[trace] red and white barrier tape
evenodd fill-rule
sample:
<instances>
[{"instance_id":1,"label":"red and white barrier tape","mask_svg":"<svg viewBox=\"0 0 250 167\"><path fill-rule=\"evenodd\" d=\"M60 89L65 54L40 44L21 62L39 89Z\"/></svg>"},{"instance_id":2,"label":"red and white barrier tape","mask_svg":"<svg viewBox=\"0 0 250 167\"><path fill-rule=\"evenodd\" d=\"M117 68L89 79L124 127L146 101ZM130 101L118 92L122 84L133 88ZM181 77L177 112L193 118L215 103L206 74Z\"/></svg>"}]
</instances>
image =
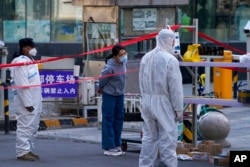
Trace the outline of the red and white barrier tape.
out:
<instances>
[{"instance_id":1,"label":"red and white barrier tape","mask_svg":"<svg viewBox=\"0 0 250 167\"><path fill-rule=\"evenodd\" d=\"M81 57L85 55L107 51L112 49L113 45L111 45L104 48L97 49L92 51L86 52L80 54L70 55L52 58L42 59L44 60L39 60L28 62L20 63L6 64L2 64L0 65L0 69L3 68L5 68L19 66L34 64L44 63L48 62L55 61L67 58L70 58ZM246 53L238 49L232 47L214 39L200 32L198 32L198 35L203 38L214 43L223 47L242 54L244 54ZM158 32L154 32L156 33L153 33L145 35L129 40L121 42L120 44L124 46L130 45L141 41L153 38L158 34ZM13 86L8 87L11 88L15 88L13 89L30 87L39 86L48 86L58 84L64 84L68 82L65 82L63 83L45 84L41 85L25 86L21 87ZM236 71L244 72L248 72L247 70L243 70L238 68L234 68L226 67L225 68ZM172 24L171 29L175 31L177 29L181 27L180 25L173 25ZM134 69L132 70L128 70L127 73L130 72L138 71L138 69ZM194 29L187 28L191 33L193 30ZM96 79L100 78L99 76L97 77L93 77ZM77 80L76 82L83 81L81 80ZM114 75L120 75L118 74L111 74ZM110 77L108 76L101 76L104 77Z\"/></svg>"}]
</instances>

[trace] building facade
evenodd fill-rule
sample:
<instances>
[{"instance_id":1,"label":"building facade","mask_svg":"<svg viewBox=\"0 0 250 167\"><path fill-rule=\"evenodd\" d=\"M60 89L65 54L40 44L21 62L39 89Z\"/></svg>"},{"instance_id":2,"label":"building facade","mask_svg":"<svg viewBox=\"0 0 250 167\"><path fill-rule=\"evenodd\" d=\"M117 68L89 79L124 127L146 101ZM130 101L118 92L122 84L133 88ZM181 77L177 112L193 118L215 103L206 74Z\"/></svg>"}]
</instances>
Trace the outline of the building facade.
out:
<instances>
[{"instance_id":1,"label":"building facade","mask_svg":"<svg viewBox=\"0 0 250 167\"><path fill-rule=\"evenodd\" d=\"M54 56L69 55L83 52L82 45L82 6L74 6L71 1L61 0L0 0L0 40L4 41L5 45L8 49L9 53L8 62L10 62L13 53L18 50L18 39L25 37L32 37L38 45L38 59L42 56Z\"/></svg>"},{"instance_id":2,"label":"building facade","mask_svg":"<svg viewBox=\"0 0 250 167\"><path fill-rule=\"evenodd\" d=\"M86 50L85 46L82 44L86 42L86 35L84 39L84 27L87 28L83 21L83 0L2 0L0 3L0 40L3 40L9 49L10 54L18 50L17 43L20 38L27 37L32 37L38 44L39 56L60 56L81 53ZM159 6L155 5L151 6L137 6L133 9L130 5L123 4L119 9L119 28L113 26L108 23L103 24L96 30L100 33L110 31L117 28L118 34L118 40L123 41L129 39L148 33L156 31L159 26L163 24L162 18L168 17L170 24L192 24L192 18L199 18L199 31L217 40L246 51L246 37L243 31L244 26L250 18L250 0L188 0L187 4L164 6ZM152 47L142 47L146 44L140 43L136 45L129 47L129 52L132 56L150 49ZM180 30L181 39L181 44L184 45L192 42L192 35L188 32L184 30ZM141 12L148 12L149 21L145 18L140 18ZM199 37L199 43L208 43L210 42ZM79 58L75 64L82 64ZM105 55L100 57L100 60L105 58ZM143 24L140 24L143 19L145 19ZM97 27L92 25L91 29ZM149 0L149 4L153 2ZM124 3L125 1L120 1Z\"/></svg>"}]
</instances>

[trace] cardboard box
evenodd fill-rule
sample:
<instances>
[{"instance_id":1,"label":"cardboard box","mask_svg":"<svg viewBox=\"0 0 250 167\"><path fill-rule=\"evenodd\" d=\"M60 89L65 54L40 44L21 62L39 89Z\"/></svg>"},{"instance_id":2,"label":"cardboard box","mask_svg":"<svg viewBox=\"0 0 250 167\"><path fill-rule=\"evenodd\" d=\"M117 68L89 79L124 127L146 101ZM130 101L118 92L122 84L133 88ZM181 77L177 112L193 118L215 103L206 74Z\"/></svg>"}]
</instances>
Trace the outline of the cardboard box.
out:
<instances>
[{"instance_id":1,"label":"cardboard box","mask_svg":"<svg viewBox=\"0 0 250 167\"><path fill-rule=\"evenodd\" d=\"M214 163L214 156L209 156L209 163L213 165Z\"/></svg>"},{"instance_id":2,"label":"cardboard box","mask_svg":"<svg viewBox=\"0 0 250 167\"><path fill-rule=\"evenodd\" d=\"M222 150L219 146L215 145L210 145L212 146L206 146L204 150L203 151L207 152L212 156L219 154L223 151Z\"/></svg>"},{"instance_id":3,"label":"cardboard box","mask_svg":"<svg viewBox=\"0 0 250 167\"><path fill-rule=\"evenodd\" d=\"M207 140L203 143L206 145L214 145L215 143L215 141L213 140Z\"/></svg>"},{"instance_id":4,"label":"cardboard box","mask_svg":"<svg viewBox=\"0 0 250 167\"><path fill-rule=\"evenodd\" d=\"M222 153L222 148L221 144L218 144L214 143L213 145L213 142L207 142L207 144L200 144L198 145L199 151L204 152L208 152L210 156L211 155L212 156Z\"/></svg>"},{"instance_id":5,"label":"cardboard box","mask_svg":"<svg viewBox=\"0 0 250 167\"><path fill-rule=\"evenodd\" d=\"M194 145L191 143L184 143L184 148L188 148L189 149L194 148Z\"/></svg>"},{"instance_id":6,"label":"cardboard box","mask_svg":"<svg viewBox=\"0 0 250 167\"><path fill-rule=\"evenodd\" d=\"M196 151L200 151L199 148L191 148L190 150L191 152Z\"/></svg>"},{"instance_id":7,"label":"cardboard box","mask_svg":"<svg viewBox=\"0 0 250 167\"><path fill-rule=\"evenodd\" d=\"M177 147L181 148L185 147L184 146L183 142L178 141L177 146Z\"/></svg>"},{"instance_id":8,"label":"cardboard box","mask_svg":"<svg viewBox=\"0 0 250 167\"><path fill-rule=\"evenodd\" d=\"M177 145L176 151L177 155L180 154L187 154L188 151L189 153L189 149L188 148L184 148L184 144L182 142L178 142Z\"/></svg>"},{"instance_id":9,"label":"cardboard box","mask_svg":"<svg viewBox=\"0 0 250 167\"><path fill-rule=\"evenodd\" d=\"M206 145L204 144L200 144L199 143L198 148L204 150Z\"/></svg>"},{"instance_id":10,"label":"cardboard box","mask_svg":"<svg viewBox=\"0 0 250 167\"><path fill-rule=\"evenodd\" d=\"M227 157L214 156L210 156L209 159L209 163L214 165L217 166L228 166L229 164L229 158Z\"/></svg>"},{"instance_id":11,"label":"cardboard box","mask_svg":"<svg viewBox=\"0 0 250 167\"><path fill-rule=\"evenodd\" d=\"M192 157L193 160L206 161L210 160L209 159L209 154L206 152L192 151L194 152L188 152L187 154L191 157Z\"/></svg>"},{"instance_id":12,"label":"cardboard box","mask_svg":"<svg viewBox=\"0 0 250 167\"><path fill-rule=\"evenodd\" d=\"M188 150L190 149L186 148L177 147L176 150L177 155L180 154L186 154L190 151Z\"/></svg>"}]
</instances>

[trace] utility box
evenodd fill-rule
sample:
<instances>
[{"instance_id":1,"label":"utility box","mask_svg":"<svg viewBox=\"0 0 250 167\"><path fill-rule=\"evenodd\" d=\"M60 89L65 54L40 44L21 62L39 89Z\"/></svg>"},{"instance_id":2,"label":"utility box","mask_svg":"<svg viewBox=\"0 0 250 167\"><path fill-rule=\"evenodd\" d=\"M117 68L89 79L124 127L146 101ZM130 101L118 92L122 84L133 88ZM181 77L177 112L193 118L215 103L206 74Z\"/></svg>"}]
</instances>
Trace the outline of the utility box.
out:
<instances>
[{"instance_id":1,"label":"utility box","mask_svg":"<svg viewBox=\"0 0 250 167\"><path fill-rule=\"evenodd\" d=\"M227 99L232 99L232 70L218 67L214 67L213 70L213 71L214 91L218 98ZM223 57L223 59L216 59L216 58L212 61L217 62L232 62L232 51L226 50L224 50Z\"/></svg>"},{"instance_id":2,"label":"utility box","mask_svg":"<svg viewBox=\"0 0 250 167\"><path fill-rule=\"evenodd\" d=\"M95 78L93 77L83 77L85 78L80 78L84 80L80 82L80 100L81 104L86 105L92 105L96 104L95 95Z\"/></svg>"}]
</instances>

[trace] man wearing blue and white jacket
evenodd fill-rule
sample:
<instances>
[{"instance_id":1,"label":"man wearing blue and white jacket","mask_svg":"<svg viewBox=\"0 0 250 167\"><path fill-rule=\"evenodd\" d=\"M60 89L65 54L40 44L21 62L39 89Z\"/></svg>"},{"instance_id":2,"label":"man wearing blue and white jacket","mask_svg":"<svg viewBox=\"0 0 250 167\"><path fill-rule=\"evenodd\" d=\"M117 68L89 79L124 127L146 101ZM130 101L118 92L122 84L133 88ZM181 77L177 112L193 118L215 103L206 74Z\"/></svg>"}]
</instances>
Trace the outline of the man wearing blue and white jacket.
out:
<instances>
[{"instance_id":1,"label":"man wearing blue and white jacket","mask_svg":"<svg viewBox=\"0 0 250 167\"><path fill-rule=\"evenodd\" d=\"M121 149L121 134L123 126L124 114L124 97L126 80L125 78L126 74L126 70L127 54L126 50L123 46L119 45L115 45L112 49L112 53L109 57L106 64L101 73L101 77L99 79L99 90L102 94L102 147L105 151L104 150L104 155L118 156L124 154Z\"/></svg>"}]
</instances>

